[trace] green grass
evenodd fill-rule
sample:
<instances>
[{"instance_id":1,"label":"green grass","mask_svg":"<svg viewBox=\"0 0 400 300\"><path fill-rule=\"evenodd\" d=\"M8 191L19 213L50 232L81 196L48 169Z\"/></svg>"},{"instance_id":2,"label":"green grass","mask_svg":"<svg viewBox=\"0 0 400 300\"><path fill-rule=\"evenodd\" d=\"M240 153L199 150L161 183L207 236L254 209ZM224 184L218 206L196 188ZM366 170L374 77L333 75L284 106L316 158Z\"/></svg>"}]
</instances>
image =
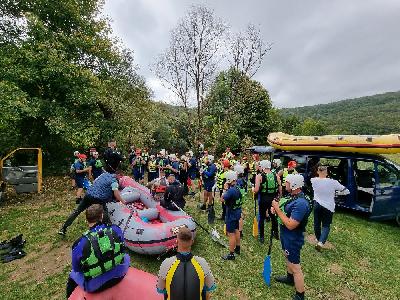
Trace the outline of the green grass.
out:
<instances>
[{"instance_id":1,"label":"green grass","mask_svg":"<svg viewBox=\"0 0 400 300\"><path fill-rule=\"evenodd\" d=\"M28 255L23 259L2 265L0 271L0 299L64 299L65 285L70 267L70 254L68 249L86 228L82 215L74 223L64 240L60 239L56 233L60 225L74 207L74 193L68 190L68 180L61 178L46 178L44 194L29 196L13 196L0 207L0 240L7 239L19 233L23 233L27 240L26 249ZM306 294L309 299L400 299L400 238L399 229L393 222L385 223L370 222L362 215L353 215L348 212L336 212L329 240L333 245L333 249L318 253L307 241L302 252L302 263L306 285ZM267 250L267 245L260 245L251 235L253 204L250 199L246 204L245 235L242 244L242 254L236 261L224 262L220 257L226 251L215 243L199 228L193 251L196 255L203 256L208 261L217 280L218 288L214 295L214 299L289 299L293 293L293 288L273 283L270 289L264 284L261 274L263 263ZM132 266L156 274L161 263L156 257L147 257L131 253ZM284 259L281 253L279 242L274 241L272 253L273 275L285 273ZM187 209L200 223L207 224L207 215L199 211L196 207L198 199L189 198ZM217 221L215 226L221 233L223 225L221 221ZM306 232L312 233L312 216ZM220 212L220 206L216 203L217 216ZM267 223L266 232L271 227Z\"/></svg>"}]
</instances>

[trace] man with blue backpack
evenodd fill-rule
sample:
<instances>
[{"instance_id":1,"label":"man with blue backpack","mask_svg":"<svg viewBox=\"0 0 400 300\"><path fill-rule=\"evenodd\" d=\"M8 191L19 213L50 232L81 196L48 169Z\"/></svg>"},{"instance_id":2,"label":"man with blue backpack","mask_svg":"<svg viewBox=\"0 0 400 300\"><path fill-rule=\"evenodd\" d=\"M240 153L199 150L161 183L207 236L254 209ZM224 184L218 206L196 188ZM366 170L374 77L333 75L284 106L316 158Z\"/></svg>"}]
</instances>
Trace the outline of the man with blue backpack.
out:
<instances>
[{"instance_id":1,"label":"man with blue backpack","mask_svg":"<svg viewBox=\"0 0 400 300\"><path fill-rule=\"evenodd\" d=\"M103 207L99 204L93 204L86 209L86 218L89 228L73 245L72 250L72 270L69 277L67 285L67 299L79 285L85 292L99 292L116 285L123 279L127 272L130 264L130 258L126 251L123 234L120 228L114 224L110 226L102 223L103 215Z\"/></svg>"}]
</instances>

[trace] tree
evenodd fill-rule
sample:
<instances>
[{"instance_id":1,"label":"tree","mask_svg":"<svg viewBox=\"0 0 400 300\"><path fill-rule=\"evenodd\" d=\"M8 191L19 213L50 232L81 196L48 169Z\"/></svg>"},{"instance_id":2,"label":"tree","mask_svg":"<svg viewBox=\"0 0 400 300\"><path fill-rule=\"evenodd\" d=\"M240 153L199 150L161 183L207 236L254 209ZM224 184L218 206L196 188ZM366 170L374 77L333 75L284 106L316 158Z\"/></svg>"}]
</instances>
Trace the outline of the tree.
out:
<instances>
[{"instance_id":1,"label":"tree","mask_svg":"<svg viewBox=\"0 0 400 300\"><path fill-rule=\"evenodd\" d=\"M267 134L276 128L278 121L278 116L276 111L272 106L268 93L259 82L250 79L249 77L234 69L228 71L222 72L218 75L211 88L206 100L207 105L205 123L204 127L208 129L208 134L209 144L215 144L217 149L229 145L236 151L240 151L240 143L244 140L250 140L257 144L265 144L267 139ZM231 82L236 82L236 91L234 92L230 87Z\"/></svg>"},{"instance_id":2,"label":"tree","mask_svg":"<svg viewBox=\"0 0 400 300\"><path fill-rule=\"evenodd\" d=\"M6 0L0 4L1 15L0 20L0 67L2 71L0 75L1 99L4 116L2 126L1 149L7 149L14 146L41 146L56 161L64 157L73 147L81 150L93 145L97 146L104 145L106 140L112 137L119 139L125 138L127 132L134 138L147 139L147 126L151 124L151 115L144 113L149 105L149 91L143 80L137 73L131 52L123 47L110 35L111 31L107 20L101 16L102 0L68 0L62 1L40 0L33 1L15 0ZM5 138L7 134L15 137L14 144L8 143L12 138ZM129 130L133 124L140 128L138 132Z\"/></svg>"},{"instance_id":3,"label":"tree","mask_svg":"<svg viewBox=\"0 0 400 300\"><path fill-rule=\"evenodd\" d=\"M307 118L296 126L293 133L296 135L314 136L318 136L327 134L328 133L326 127L326 125L319 121L311 118Z\"/></svg>"},{"instance_id":4,"label":"tree","mask_svg":"<svg viewBox=\"0 0 400 300\"><path fill-rule=\"evenodd\" d=\"M261 37L261 32L259 28L252 24L249 24L244 32L239 32L233 35L230 40L229 53L229 58L231 67L246 75L250 78L254 76L260 67L265 56L271 49L272 44L264 42Z\"/></svg>"},{"instance_id":5,"label":"tree","mask_svg":"<svg viewBox=\"0 0 400 300\"><path fill-rule=\"evenodd\" d=\"M174 92L179 95L184 104L187 103L187 97L186 80L190 78L190 87L193 89L196 96L197 116L197 130L199 130L202 124L202 108L203 96L215 73L222 44L222 39L227 27L220 19L215 16L213 11L206 7L200 6L192 6L188 13L178 24L171 34L170 48L161 56L157 65L159 68L156 74L162 81L167 82Z\"/></svg>"}]
</instances>

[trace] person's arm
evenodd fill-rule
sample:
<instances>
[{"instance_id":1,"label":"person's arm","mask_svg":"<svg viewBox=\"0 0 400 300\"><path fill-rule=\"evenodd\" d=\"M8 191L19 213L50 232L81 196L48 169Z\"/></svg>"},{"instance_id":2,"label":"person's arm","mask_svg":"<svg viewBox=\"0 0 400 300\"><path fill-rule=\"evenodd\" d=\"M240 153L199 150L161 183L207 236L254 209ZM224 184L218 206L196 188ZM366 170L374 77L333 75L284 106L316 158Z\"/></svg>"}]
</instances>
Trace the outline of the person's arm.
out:
<instances>
[{"instance_id":1,"label":"person's arm","mask_svg":"<svg viewBox=\"0 0 400 300\"><path fill-rule=\"evenodd\" d=\"M339 195L346 195L350 194L350 192L346 187L341 184L336 180L335 181L335 186L336 194Z\"/></svg>"},{"instance_id":2,"label":"person's arm","mask_svg":"<svg viewBox=\"0 0 400 300\"><path fill-rule=\"evenodd\" d=\"M252 189L254 194L255 193L258 193L262 182L260 181L262 181L262 177L261 174L257 174L256 177L255 181L255 185Z\"/></svg>"},{"instance_id":3,"label":"person's arm","mask_svg":"<svg viewBox=\"0 0 400 300\"><path fill-rule=\"evenodd\" d=\"M72 271L76 272L80 272L81 270L81 263L80 263L82 256L84 243L86 238L82 237L74 243L72 247L71 255L72 261Z\"/></svg>"},{"instance_id":4,"label":"person's arm","mask_svg":"<svg viewBox=\"0 0 400 300\"><path fill-rule=\"evenodd\" d=\"M167 295L166 284L166 277L168 272L171 265L171 258L164 260L161 265L159 270L157 283L156 285L156 289L159 294Z\"/></svg>"},{"instance_id":5,"label":"person's arm","mask_svg":"<svg viewBox=\"0 0 400 300\"><path fill-rule=\"evenodd\" d=\"M113 192L114 196L117 201L122 203L125 204L127 203L122 199L119 189L118 190L119 186L118 181L115 179L116 180L111 183L111 188Z\"/></svg>"},{"instance_id":6,"label":"person's arm","mask_svg":"<svg viewBox=\"0 0 400 300\"><path fill-rule=\"evenodd\" d=\"M176 164L174 163L173 162L172 165L171 164L169 169L173 172L176 173L178 172L178 169L176 169Z\"/></svg>"},{"instance_id":7,"label":"person's arm","mask_svg":"<svg viewBox=\"0 0 400 300\"><path fill-rule=\"evenodd\" d=\"M209 168L205 170L204 169L203 173L205 176L210 177L214 176L216 169L217 168Z\"/></svg>"},{"instance_id":8,"label":"person's arm","mask_svg":"<svg viewBox=\"0 0 400 300\"><path fill-rule=\"evenodd\" d=\"M278 197L281 198L282 196L282 189L281 180L279 176L276 176L277 181L278 185Z\"/></svg>"},{"instance_id":9,"label":"person's arm","mask_svg":"<svg viewBox=\"0 0 400 300\"><path fill-rule=\"evenodd\" d=\"M291 218L288 218L284 212L279 208L279 203L275 200L273 200L272 205L273 209L272 213L275 213L282 221L285 226L290 230L292 230L298 227L300 223L300 222L297 221Z\"/></svg>"},{"instance_id":10,"label":"person's arm","mask_svg":"<svg viewBox=\"0 0 400 300\"><path fill-rule=\"evenodd\" d=\"M273 214L275 212L282 221L285 226L290 230L292 230L298 227L300 223L303 219L308 211L309 208L307 206L300 203L300 204L294 206L290 218L286 216L286 215L279 207L279 203L275 200L272 201L273 212L272 210Z\"/></svg>"}]
</instances>

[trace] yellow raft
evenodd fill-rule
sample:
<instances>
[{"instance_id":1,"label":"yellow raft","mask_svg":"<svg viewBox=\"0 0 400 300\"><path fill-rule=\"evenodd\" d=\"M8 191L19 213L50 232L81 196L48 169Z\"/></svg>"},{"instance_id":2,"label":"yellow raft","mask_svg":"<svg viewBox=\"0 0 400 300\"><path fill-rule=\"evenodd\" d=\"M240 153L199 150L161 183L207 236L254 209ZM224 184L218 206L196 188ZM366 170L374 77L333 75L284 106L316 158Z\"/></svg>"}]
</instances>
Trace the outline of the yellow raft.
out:
<instances>
[{"instance_id":1,"label":"yellow raft","mask_svg":"<svg viewBox=\"0 0 400 300\"><path fill-rule=\"evenodd\" d=\"M315 136L294 136L279 132L275 132L268 135L268 142L275 148L288 151L327 151L346 152L359 153L382 154L387 154L400 153L400 134L382 135L337 135Z\"/></svg>"}]
</instances>

